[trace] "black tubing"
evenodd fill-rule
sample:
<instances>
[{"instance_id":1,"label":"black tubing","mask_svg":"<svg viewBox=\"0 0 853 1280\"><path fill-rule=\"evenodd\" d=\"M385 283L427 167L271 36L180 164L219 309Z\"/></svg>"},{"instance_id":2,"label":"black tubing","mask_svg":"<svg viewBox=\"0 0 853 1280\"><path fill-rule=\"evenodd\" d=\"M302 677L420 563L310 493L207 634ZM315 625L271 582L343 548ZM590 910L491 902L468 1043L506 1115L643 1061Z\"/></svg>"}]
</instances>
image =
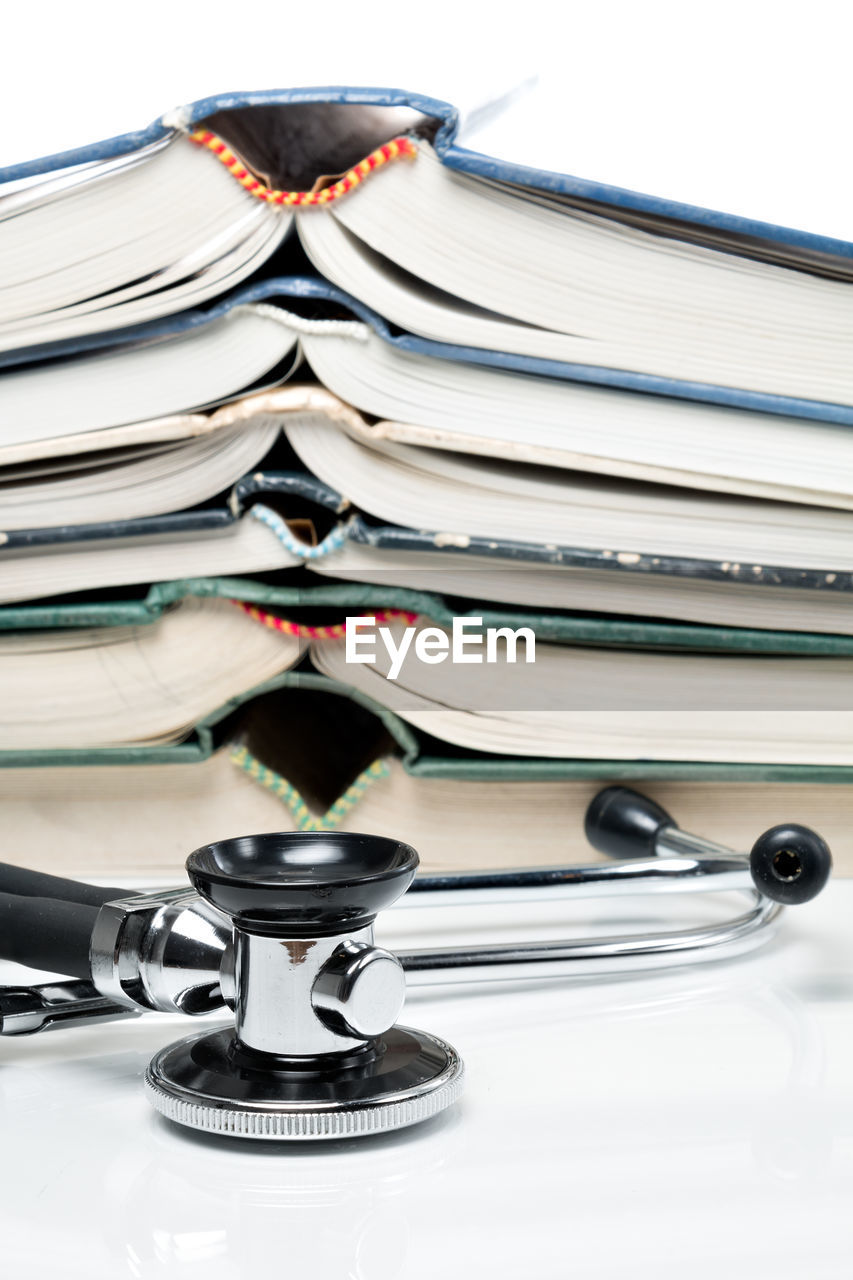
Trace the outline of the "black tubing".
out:
<instances>
[{"instance_id":1,"label":"black tubing","mask_svg":"<svg viewBox=\"0 0 853 1280\"><path fill-rule=\"evenodd\" d=\"M98 906L58 900L0 893L0 958L58 974L87 979L91 977L89 958L90 939L99 910Z\"/></svg>"},{"instance_id":2,"label":"black tubing","mask_svg":"<svg viewBox=\"0 0 853 1280\"><path fill-rule=\"evenodd\" d=\"M135 890L100 886L72 880L0 862L0 893L31 897L49 898L63 901L99 906L106 902L134 896Z\"/></svg>"},{"instance_id":3,"label":"black tubing","mask_svg":"<svg viewBox=\"0 0 853 1280\"><path fill-rule=\"evenodd\" d=\"M626 787L613 786L604 789L595 796L587 809L584 827L587 840L596 849L615 859L652 858L656 852L655 844L658 833L663 827L678 828L670 815L652 800Z\"/></svg>"},{"instance_id":4,"label":"black tubing","mask_svg":"<svg viewBox=\"0 0 853 1280\"><path fill-rule=\"evenodd\" d=\"M756 887L763 895L786 905L796 905L810 901L825 887L831 871L832 860L829 848L820 836L810 828L795 824L782 824L772 828L759 837L750 853L750 870Z\"/></svg>"}]
</instances>

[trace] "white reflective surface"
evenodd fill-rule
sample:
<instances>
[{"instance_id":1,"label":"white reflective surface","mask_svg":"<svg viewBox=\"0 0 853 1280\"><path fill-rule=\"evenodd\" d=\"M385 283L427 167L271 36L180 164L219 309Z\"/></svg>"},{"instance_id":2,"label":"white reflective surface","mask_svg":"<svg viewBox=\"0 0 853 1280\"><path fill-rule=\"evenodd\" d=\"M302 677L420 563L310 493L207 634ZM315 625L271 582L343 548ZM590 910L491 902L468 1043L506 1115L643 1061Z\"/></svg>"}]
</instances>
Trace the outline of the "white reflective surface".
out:
<instances>
[{"instance_id":1,"label":"white reflective surface","mask_svg":"<svg viewBox=\"0 0 853 1280\"><path fill-rule=\"evenodd\" d=\"M435 1277L748 1278L843 1278L853 1270L853 882L837 882L814 904L788 913L778 938L757 955L717 966L595 983L416 991L402 1019L448 1038L464 1054L468 1071L467 1094L455 1111L408 1132L346 1144L278 1147L202 1137L171 1127L151 1111L142 1094L142 1072L156 1048L203 1025L199 1020L153 1015L138 1021L0 1042L0 1191L3 1275L76 1279L260 1280L281 1276L312 1280L418 1280ZM420 910L389 915L382 942L450 942ZM453 916L473 938L493 916L480 911ZM526 907L521 936L537 913Z\"/></svg>"}]
</instances>

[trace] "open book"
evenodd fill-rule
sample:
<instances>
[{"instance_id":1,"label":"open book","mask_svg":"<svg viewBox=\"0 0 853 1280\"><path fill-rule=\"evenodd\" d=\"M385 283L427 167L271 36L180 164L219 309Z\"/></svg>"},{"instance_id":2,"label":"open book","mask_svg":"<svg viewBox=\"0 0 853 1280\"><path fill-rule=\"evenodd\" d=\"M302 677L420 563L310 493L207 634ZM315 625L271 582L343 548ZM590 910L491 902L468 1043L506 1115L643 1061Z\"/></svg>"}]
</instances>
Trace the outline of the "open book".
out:
<instances>
[{"instance_id":1,"label":"open book","mask_svg":"<svg viewBox=\"0 0 853 1280\"><path fill-rule=\"evenodd\" d=\"M408 329L440 341L611 370L753 393L851 405L853 385L847 354L853 329L850 245L827 238L678 206L562 176L503 165L453 146L454 112L445 104L400 94L314 90L195 103L138 135L7 171L0 213L0 252L5 288L0 293L0 346L17 349L131 325L185 308L223 292L271 256L294 222L304 247L324 274ZM406 163L386 163L365 182L352 170L328 202L284 198L294 182L309 196L316 180L358 161L358 152L402 129L409 131ZM43 244L52 245L46 275Z\"/></svg>"},{"instance_id":2,"label":"open book","mask_svg":"<svg viewBox=\"0 0 853 1280\"><path fill-rule=\"evenodd\" d=\"M767 569L759 578L752 564L728 562L728 566L659 558L655 568L633 553L602 553L592 558L603 567L590 567L583 552L509 541L367 525L357 515L346 525L350 538L323 557L309 560L285 546L251 506L244 510L215 509L159 521L65 531L71 539L7 549L0 555L0 605L143 584L301 569L307 583L321 579L440 592L466 599L545 608L655 618L793 632L850 634L853 629L850 601L851 572ZM309 493L317 485L306 476ZM279 491L270 495L281 503Z\"/></svg>"},{"instance_id":3,"label":"open book","mask_svg":"<svg viewBox=\"0 0 853 1280\"><path fill-rule=\"evenodd\" d=\"M213 156L177 130L157 126L146 135L113 140L105 145L0 172L0 350L32 347L140 324L204 303L229 290L264 265L286 238L293 222L292 209L253 198ZM421 117L408 109L355 108L354 112L319 105L288 147L293 181L311 183L331 165L351 164Z\"/></svg>"},{"instance_id":4,"label":"open book","mask_svg":"<svg viewBox=\"0 0 853 1280\"><path fill-rule=\"evenodd\" d=\"M145 625L68 627L73 607L60 625L0 633L0 652L9 688L0 727L0 764L46 756L96 761L105 750L131 752L130 759L170 759L169 750L185 740L192 756L232 712L273 688L326 686L325 676L376 711L411 760L417 753L406 723L444 743L446 756L457 750L530 760L688 761L731 764L853 766L853 663L847 643L813 637L796 641L732 633L723 645L688 634L681 644L676 629L600 627L584 641L573 620L528 618L514 645L506 635L526 620L496 617L496 653L484 663L482 639L473 641L481 660L442 662L420 660L418 635L428 627L439 634L449 626L449 609L439 601L440 625L411 613L404 619L386 616L374 630L373 660L356 661L337 626L304 627L251 611L234 599L185 596ZM310 637L311 668L287 675L306 650L301 637ZM383 636L410 642L397 661ZM480 622L469 623L469 636L481 633Z\"/></svg>"},{"instance_id":5,"label":"open book","mask_svg":"<svg viewBox=\"0 0 853 1280\"><path fill-rule=\"evenodd\" d=\"M215 318L146 342L7 371L0 378L0 467L77 453L170 442L226 426L228 416L200 417L199 410L290 379L301 360L333 394L378 422L373 437L521 462L687 487L838 507L853 507L853 431L847 426L483 367L445 358L439 347L412 353L361 321L307 319L267 302L243 302L237 296ZM299 280L281 282L281 288L297 289Z\"/></svg>"}]
</instances>

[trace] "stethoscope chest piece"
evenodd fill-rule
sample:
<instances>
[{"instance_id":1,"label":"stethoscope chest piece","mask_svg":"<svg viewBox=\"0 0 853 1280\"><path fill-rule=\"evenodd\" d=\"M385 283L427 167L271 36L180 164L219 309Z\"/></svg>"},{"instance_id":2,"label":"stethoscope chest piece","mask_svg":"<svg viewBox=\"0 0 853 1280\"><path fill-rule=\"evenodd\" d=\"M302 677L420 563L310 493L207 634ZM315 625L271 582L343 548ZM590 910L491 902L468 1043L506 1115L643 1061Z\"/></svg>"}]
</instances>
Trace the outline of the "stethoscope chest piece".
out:
<instances>
[{"instance_id":1,"label":"stethoscope chest piece","mask_svg":"<svg viewBox=\"0 0 853 1280\"><path fill-rule=\"evenodd\" d=\"M231 918L234 929L233 1003L236 1026L190 1036L158 1052L145 1074L148 1096L155 1108L172 1121L203 1131L246 1138L305 1140L334 1139L386 1132L426 1120L452 1104L462 1091L463 1064L452 1046L427 1033L395 1025L405 995L405 975L397 957L373 944L373 922L376 914L406 891L416 871L417 855L409 846L384 838L347 833L299 833L246 837L207 846L191 854L186 867L196 889L207 902Z\"/></svg>"},{"instance_id":2,"label":"stethoscope chest piece","mask_svg":"<svg viewBox=\"0 0 853 1280\"><path fill-rule=\"evenodd\" d=\"M384 1035L371 1061L353 1066L330 1066L324 1071L247 1071L234 1062L234 1037L230 1029L194 1035L161 1050L150 1063L146 1077L147 1095L157 1110L169 1119L198 1130L247 1138L307 1140L344 1138L392 1131L430 1118L452 1104L461 1092L463 1069L458 1053L444 1040L397 1025Z\"/></svg>"}]
</instances>

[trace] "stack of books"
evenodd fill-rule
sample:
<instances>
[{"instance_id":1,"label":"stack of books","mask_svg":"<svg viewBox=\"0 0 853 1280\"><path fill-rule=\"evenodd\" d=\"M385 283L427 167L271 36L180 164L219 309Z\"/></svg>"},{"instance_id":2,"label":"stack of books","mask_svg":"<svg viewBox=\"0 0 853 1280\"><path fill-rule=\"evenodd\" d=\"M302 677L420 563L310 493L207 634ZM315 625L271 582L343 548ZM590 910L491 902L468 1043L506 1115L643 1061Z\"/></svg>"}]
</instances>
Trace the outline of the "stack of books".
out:
<instances>
[{"instance_id":1,"label":"stack of books","mask_svg":"<svg viewBox=\"0 0 853 1280\"><path fill-rule=\"evenodd\" d=\"M785 815L818 827L845 861L853 816L853 244L504 163L458 146L453 108L415 94L357 89L278 92L195 102L144 131L0 172L0 800L18 859L80 873L176 874L192 847L249 831L340 828L392 835L416 845L428 870L483 867L588 860L581 814L599 785L630 778L694 828L740 848Z\"/></svg>"}]
</instances>

